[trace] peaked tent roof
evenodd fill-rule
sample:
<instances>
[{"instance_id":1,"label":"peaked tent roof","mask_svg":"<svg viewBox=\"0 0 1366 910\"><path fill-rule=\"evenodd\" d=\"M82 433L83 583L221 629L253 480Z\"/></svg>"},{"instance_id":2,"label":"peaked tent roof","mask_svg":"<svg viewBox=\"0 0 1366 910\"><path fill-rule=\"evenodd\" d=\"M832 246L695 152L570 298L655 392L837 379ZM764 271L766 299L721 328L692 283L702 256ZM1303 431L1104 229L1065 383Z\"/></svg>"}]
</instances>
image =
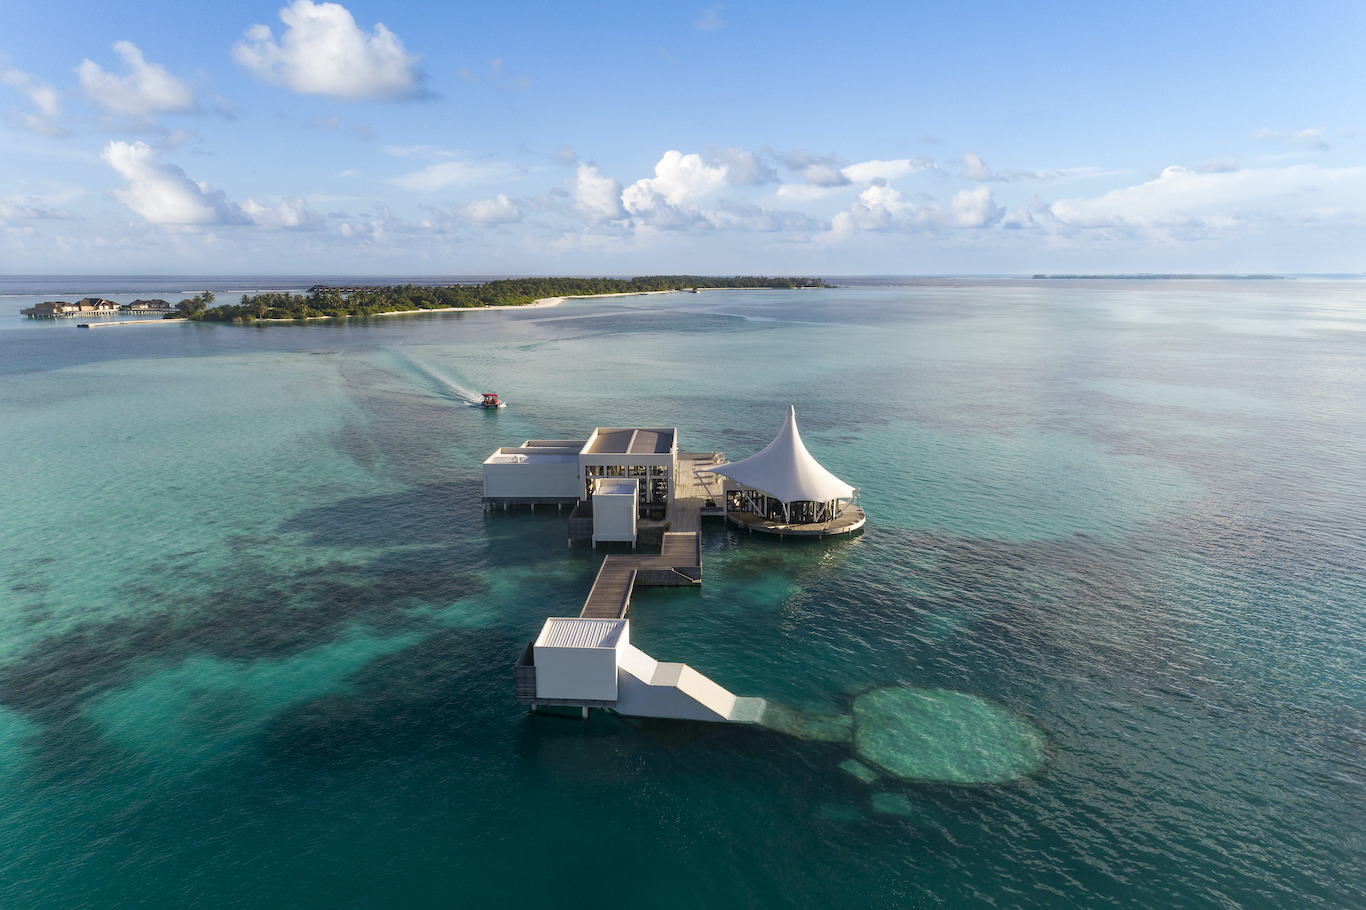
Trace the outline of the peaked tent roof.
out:
<instances>
[{"instance_id":1,"label":"peaked tent roof","mask_svg":"<svg viewBox=\"0 0 1366 910\"><path fill-rule=\"evenodd\" d=\"M802 442L795 420L795 408L790 406L784 425L772 442L759 452L746 458L710 469L715 473L726 476L745 486L759 490L782 502L807 501L821 502L852 497L856 490L832 474L812 457Z\"/></svg>"}]
</instances>

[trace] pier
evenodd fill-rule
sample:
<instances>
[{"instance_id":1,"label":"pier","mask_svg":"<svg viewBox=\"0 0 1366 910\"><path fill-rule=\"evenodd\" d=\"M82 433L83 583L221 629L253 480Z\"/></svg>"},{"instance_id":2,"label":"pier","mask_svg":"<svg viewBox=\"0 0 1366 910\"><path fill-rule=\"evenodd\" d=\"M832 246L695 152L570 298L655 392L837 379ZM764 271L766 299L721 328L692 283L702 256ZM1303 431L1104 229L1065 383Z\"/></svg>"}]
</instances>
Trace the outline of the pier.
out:
<instances>
[{"instance_id":1,"label":"pier","mask_svg":"<svg viewBox=\"0 0 1366 910\"><path fill-rule=\"evenodd\" d=\"M700 537L701 513L708 499L700 477L708 467L725 461L719 453L679 453L673 498L668 502L659 555L606 555L578 618L548 618L538 638L525 646L514 669L515 700L536 710L549 706L578 708L586 719L590 707L607 708L629 716L749 723L758 722L764 709L763 699L739 698L686 664L657 661L630 644L628 614L636 586L694 586L702 584Z\"/></svg>"},{"instance_id":2,"label":"pier","mask_svg":"<svg viewBox=\"0 0 1366 910\"><path fill-rule=\"evenodd\" d=\"M591 708L605 708L626 716L742 723L759 723L767 707L763 699L737 697L686 664L660 662L631 645L629 612L635 588L653 586L693 587L702 584L701 519L704 514L729 519L745 527L785 536L821 536L858 531L866 518L853 501L858 491L822 468L806 450L797 431L793 408L775 441L755 456L729 464L721 453L679 453L676 428L599 427L585 440L533 440L495 450L484 462L484 506L575 502L566 527L569 547L581 542L659 545L658 554L607 554L578 616L546 618L538 637L524 646L514 668L515 699L535 711L543 707L577 708L586 719Z\"/></svg>"},{"instance_id":3,"label":"pier","mask_svg":"<svg viewBox=\"0 0 1366 910\"><path fill-rule=\"evenodd\" d=\"M717 464L725 459L718 453L679 453L674 495L667 506L660 555L606 555L579 618L624 619L629 609L631 594L635 586L689 586L701 584L700 519L706 496L704 487L697 475L698 469Z\"/></svg>"},{"instance_id":4,"label":"pier","mask_svg":"<svg viewBox=\"0 0 1366 910\"><path fill-rule=\"evenodd\" d=\"M700 532L671 532L665 532L660 555L606 555L579 618L624 619L629 608L631 595L635 586L691 586L701 584Z\"/></svg>"}]
</instances>

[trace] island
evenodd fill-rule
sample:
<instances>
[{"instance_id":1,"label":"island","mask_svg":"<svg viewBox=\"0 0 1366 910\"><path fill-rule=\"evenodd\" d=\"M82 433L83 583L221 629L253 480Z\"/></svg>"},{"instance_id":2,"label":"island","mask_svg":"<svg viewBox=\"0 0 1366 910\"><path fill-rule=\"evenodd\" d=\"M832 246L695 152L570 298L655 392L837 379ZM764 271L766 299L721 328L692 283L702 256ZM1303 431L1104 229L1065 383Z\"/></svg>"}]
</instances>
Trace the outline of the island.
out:
<instances>
[{"instance_id":1,"label":"island","mask_svg":"<svg viewBox=\"0 0 1366 910\"><path fill-rule=\"evenodd\" d=\"M305 294L273 292L242 296L239 303L214 306L214 294L207 292L179 302L175 316L197 321L241 323L262 320L292 320L325 317L341 318L427 310L459 309L527 305L539 299L711 289L786 289L830 287L819 278L717 277L680 275L638 277L630 279L600 278L525 278L492 280L483 283L440 286L401 285L356 287L316 285Z\"/></svg>"}]
</instances>

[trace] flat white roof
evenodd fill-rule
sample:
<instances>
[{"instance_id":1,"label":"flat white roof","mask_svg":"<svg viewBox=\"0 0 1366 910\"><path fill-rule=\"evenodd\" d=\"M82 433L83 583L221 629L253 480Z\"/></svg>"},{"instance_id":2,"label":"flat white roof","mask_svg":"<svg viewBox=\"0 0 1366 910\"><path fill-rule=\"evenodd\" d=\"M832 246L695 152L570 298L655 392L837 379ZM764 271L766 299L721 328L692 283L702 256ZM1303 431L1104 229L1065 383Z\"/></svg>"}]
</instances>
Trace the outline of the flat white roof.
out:
<instances>
[{"instance_id":1,"label":"flat white roof","mask_svg":"<svg viewBox=\"0 0 1366 910\"><path fill-rule=\"evenodd\" d=\"M595 495L625 495L636 496L638 489L638 485L636 479L626 480L615 478L599 481L595 489Z\"/></svg>"},{"instance_id":2,"label":"flat white roof","mask_svg":"<svg viewBox=\"0 0 1366 910\"><path fill-rule=\"evenodd\" d=\"M552 618L547 619L535 643L535 647L579 648L592 649L614 649L623 631L627 626L627 620L584 619L580 618Z\"/></svg>"},{"instance_id":3,"label":"flat white roof","mask_svg":"<svg viewBox=\"0 0 1366 910\"><path fill-rule=\"evenodd\" d=\"M547 454L532 452L528 453L518 452L516 453L496 453L485 460L485 464L525 464L548 463L577 463L578 455Z\"/></svg>"},{"instance_id":4,"label":"flat white roof","mask_svg":"<svg viewBox=\"0 0 1366 910\"><path fill-rule=\"evenodd\" d=\"M676 434L675 428L632 428L598 427L584 448L583 454L616 454L620 455L665 454L672 451Z\"/></svg>"},{"instance_id":5,"label":"flat white roof","mask_svg":"<svg viewBox=\"0 0 1366 910\"><path fill-rule=\"evenodd\" d=\"M579 440L527 440L523 442L521 447L526 448L547 448L570 449L577 453L588 441L580 438Z\"/></svg>"}]
</instances>

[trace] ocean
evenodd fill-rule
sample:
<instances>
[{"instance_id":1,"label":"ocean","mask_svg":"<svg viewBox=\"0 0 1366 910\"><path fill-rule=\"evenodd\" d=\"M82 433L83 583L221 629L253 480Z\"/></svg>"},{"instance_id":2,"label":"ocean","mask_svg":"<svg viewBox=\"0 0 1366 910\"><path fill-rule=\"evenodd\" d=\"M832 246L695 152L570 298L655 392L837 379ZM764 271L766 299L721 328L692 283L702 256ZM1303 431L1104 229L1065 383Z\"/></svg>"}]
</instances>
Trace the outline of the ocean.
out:
<instances>
[{"instance_id":1,"label":"ocean","mask_svg":"<svg viewBox=\"0 0 1366 910\"><path fill-rule=\"evenodd\" d=\"M52 296L181 297L208 287L223 300L260 288L301 289L323 278L0 278L0 650L0 906L7 908L284 906L1362 908L1366 897L1366 281L1012 280L864 281L829 290L733 291L568 301L563 306L262 325L158 324L94 328L18 318L18 308ZM869 692L947 690L998 704L1044 737L1046 761L1009 784L906 780L854 760L850 747L750 726L532 716L512 699L512 663L547 615L577 615L603 554L567 546L563 514L482 511L480 463L494 447L533 438L580 438L597 425L677 426L682 449L746 457L771 440L791 404L812 455L859 490L869 523L862 535L816 542L767 540L704 519L702 588L640 590L632 600L631 642L657 658L688 663L738 695L763 697L803 717L845 715ZM470 406L479 391L497 391L510 407L494 413Z\"/></svg>"}]
</instances>

